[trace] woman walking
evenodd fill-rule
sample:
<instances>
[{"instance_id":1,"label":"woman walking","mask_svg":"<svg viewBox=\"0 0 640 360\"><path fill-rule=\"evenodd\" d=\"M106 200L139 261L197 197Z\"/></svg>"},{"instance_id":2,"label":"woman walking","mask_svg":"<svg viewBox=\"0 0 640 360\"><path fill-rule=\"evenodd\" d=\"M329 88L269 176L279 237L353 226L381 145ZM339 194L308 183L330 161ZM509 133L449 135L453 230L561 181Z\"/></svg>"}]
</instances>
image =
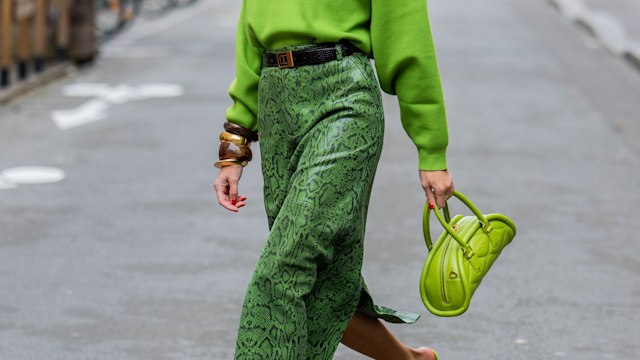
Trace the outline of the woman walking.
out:
<instances>
[{"instance_id":1,"label":"woman walking","mask_svg":"<svg viewBox=\"0 0 640 360\"><path fill-rule=\"evenodd\" d=\"M419 178L428 200L442 206L454 191L445 156L448 139L444 104L425 0L388 1L384 0L316 0L308 2L297 0L243 0L236 40L236 77L228 90L234 103L226 112L225 132L221 134L220 160L216 164L221 170L214 184L220 205L235 213L246 204L246 197L239 195L238 186L243 167L252 159L250 142L259 140L269 234L245 296L237 339L235 359L271 359L284 360L331 359L339 342L375 359L437 359L431 348L411 348L397 340L378 319L399 323L413 323L419 316L375 305L361 276L364 234L370 193L383 143L384 120L380 90L398 96L403 127L417 147ZM370 62L374 58L379 84Z\"/></svg>"}]
</instances>

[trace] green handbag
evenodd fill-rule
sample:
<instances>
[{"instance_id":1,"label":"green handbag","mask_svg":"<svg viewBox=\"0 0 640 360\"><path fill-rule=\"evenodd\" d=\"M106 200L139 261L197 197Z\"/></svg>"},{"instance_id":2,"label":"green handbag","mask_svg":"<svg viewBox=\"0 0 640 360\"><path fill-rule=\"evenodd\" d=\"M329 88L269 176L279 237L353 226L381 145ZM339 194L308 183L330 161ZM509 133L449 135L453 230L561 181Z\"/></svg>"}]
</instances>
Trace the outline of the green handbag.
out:
<instances>
[{"instance_id":1,"label":"green handbag","mask_svg":"<svg viewBox=\"0 0 640 360\"><path fill-rule=\"evenodd\" d=\"M444 209L444 218L436 205L434 211L439 221L445 229L434 246L432 246L429 224L430 211L428 201L425 205L423 217L423 229L425 241L429 252L423 268L420 280L420 292L423 303L430 312L438 316L458 316L465 312L468 308L473 294L486 274L501 252L514 238L516 231L515 225L511 219L501 214L494 214L484 215L477 209L473 203L462 194L456 191L453 195L460 200L473 212L474 216L467 216L457 215L451 221L447 205Z\"/></svg>"}]
</instances>

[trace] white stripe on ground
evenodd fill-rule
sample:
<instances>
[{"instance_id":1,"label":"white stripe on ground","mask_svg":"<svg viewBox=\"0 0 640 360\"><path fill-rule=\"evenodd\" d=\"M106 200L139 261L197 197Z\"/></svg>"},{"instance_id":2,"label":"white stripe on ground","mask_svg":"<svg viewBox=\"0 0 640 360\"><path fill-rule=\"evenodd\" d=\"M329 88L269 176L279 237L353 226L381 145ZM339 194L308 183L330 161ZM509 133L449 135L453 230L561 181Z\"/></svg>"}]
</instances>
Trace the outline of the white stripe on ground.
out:
<instances>
[{"instance_id":1,"label":"white stripe on ground","mask_svg":"<svg viewBox=\"0 0 640 360\"><path fill-rule=\"evenodd\" d=\"M134 86L123 84L112 86L102 83L78 83L68 85L63 88L63 95L73 97L92 97L94 98L82 104L75 109L69 110L54 110L51 114L51 118L59 129L64 130L106 119L108 107L112 104L121 104L136 100L143 100L153 98L164 98L181 96L184 92L184 88L180 84L160 83L153 83Z\"/></svg>"},{"instance_id":2,"label":"white stripe on ground","mask_svg":"<svg viewBox=\"0 0 640 360\"><path fill-rule=\"evenodd\" d=\"M92 99L72 110L54 110L51 114L51 118L59 129L64 130L101 120L107 118L106 111L109 106L108 102L98 99Z\"/></svg>"},{"instance_id":3,"label":"white stripe on ground","mask_svg":"<svg viewBox=\"0 0 640 360\"><path fill-rule=\"evenodd\" d=\"M65 172L59 168L40 166L20 166L6 169L0 172L0 181L11 184L42 184L60 182L65 178Z\"/></svg>"}]
</instances>

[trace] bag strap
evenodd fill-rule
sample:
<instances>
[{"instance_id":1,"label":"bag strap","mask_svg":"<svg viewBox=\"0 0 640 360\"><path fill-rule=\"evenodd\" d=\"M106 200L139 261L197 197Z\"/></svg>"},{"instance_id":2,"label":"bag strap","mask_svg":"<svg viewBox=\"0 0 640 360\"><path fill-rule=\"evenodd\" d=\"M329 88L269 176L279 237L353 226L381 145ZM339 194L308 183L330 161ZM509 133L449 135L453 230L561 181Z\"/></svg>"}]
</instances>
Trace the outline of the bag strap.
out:
<instances>
[{"instance_id":1,"label":"bag strap","mask_svg":"<svg viewBox=\"0 0 640 360\"><path fill-rule=\"evenodd\" d=\"M445 230L458 242L465 253L465 257L470 258L473 256L473 251L469 246L449 224L451 220L449 215L448 202L444 208L445 216L443 217L436 203L434 206L434 211L439 221ZM480 211L468 198L456 190L453 195L466 205L478 219L484 232L488 234L491 230L491 225ZM430 215L429 202L427 201L424 208L423 215L423 230L425 242L429 251L432 249L432 244L429 221Z\"/></svg>"}]
</instances>

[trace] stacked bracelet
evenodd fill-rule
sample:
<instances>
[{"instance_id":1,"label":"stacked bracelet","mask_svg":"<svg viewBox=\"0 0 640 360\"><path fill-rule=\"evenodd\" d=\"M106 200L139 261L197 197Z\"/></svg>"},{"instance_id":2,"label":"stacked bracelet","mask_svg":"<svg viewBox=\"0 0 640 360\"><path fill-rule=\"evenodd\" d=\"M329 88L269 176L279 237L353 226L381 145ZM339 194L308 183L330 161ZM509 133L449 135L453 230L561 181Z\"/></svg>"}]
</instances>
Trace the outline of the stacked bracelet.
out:
<instances>
[{"instance_id":1,"label":"stacked bracelet","mask_svg":"<svg viewBox=\"0 0 640 360\"><path fill-rule=\"evenodd\" d=\"M229 122L225 122L224 127L225 131L229 132L229 133L238 135L246 138L250 141L258 141L258 133L254 131L236 124Z\"/></svg>"},{"instance_id":2,"label":"stacked bracelet","mask_svg":"<svg viewBox=\"0 0 640 360\"><path fill-rule=\"evenodd\" d=\"M231 159L224 159L226 160L221 160L217 162L214 164L216 168L220 168L225 167L231 165L235 165L246 166L248 162L246 161L239 161Z\"/></svg>"},{"instance_id":3,"label":"stacked bracelet","mask_svg":"<svg viewBox=\"0 0 640 360\"><path fill-rule=\"evenodd\" d=\"M257 132L233 123L225 122L224 127L225 131L220 134L220 138L221 142L219 150L219 161L213 164L217 168L221 168L226 166L235 165L246 166L252 159L252 153L250 147L252 141L258 141L258 136Z\"/></svg>"},{"instance_id":4,"label":"stacked bracelet","mask_svg":"<svg viewBox=\"0 0 640 360\"><path fill-rule=\"evenodd\" d=\"M251 142L251 141L244 137L239 135L230 133L226 131L223 131L220 135L220 141L223 142L230 142L239 145L245 145L249 146Z\"/></svg>"},{"instance_id":5,"label":"stacked bracelet","mask_svg":"<svg viewBox=\"0 0 640 360\"><path fill-rule=\"evenodd\" d=\"M219 159L234 159L240 161L252 161L252 153L249 145L239 145L232 142L227 141L223 141L220 145L219 152Z\"/></svg>"}]
</instances>

